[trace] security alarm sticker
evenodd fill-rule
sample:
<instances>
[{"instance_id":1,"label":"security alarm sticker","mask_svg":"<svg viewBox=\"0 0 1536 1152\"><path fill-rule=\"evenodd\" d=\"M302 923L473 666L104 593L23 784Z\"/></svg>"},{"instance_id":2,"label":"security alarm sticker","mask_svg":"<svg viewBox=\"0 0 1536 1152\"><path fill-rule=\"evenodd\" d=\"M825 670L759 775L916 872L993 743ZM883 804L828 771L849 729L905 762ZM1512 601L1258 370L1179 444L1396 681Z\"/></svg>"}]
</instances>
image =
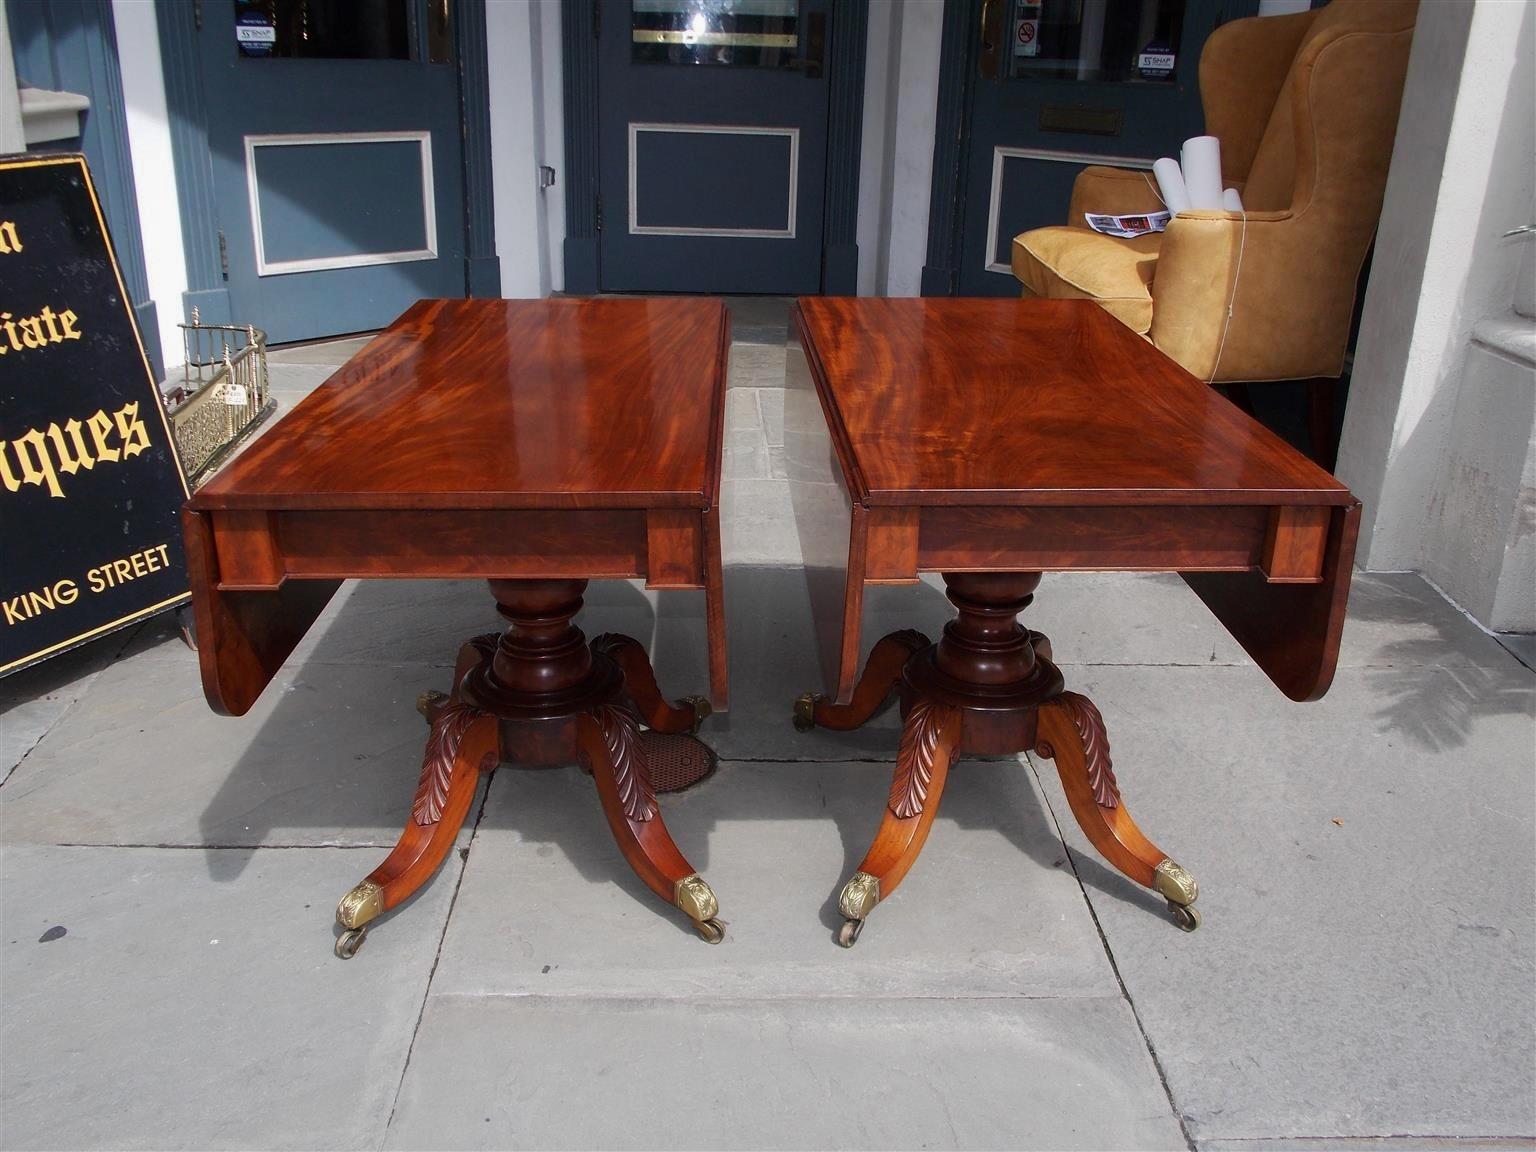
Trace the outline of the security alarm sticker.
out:
<instances>
[{"instance_id":1,"label":"security alarm sticker","mask_svg":"<svg viewBox=\"0 0 1536 1152\"><path fill-rule=\"evenodd\" d=\"M1137 69L1143 79L1166 79L1172 75L1176 62L1176 56L1171 46L1155 42L1147 45L1137 57Z\"/></svg>"},{"instance_id":2,"label":"security alarm sticker","mask_svg":"<svg viewBox=\"0 0 1536 1152\"><path fill-rule=\"evenodd\" d=\"M275 47L277 35L271 17L264 10L241 2L235 18L235 38L241 54L248 57L263 57L271 55Z\"/></svg>"}]
</instances>

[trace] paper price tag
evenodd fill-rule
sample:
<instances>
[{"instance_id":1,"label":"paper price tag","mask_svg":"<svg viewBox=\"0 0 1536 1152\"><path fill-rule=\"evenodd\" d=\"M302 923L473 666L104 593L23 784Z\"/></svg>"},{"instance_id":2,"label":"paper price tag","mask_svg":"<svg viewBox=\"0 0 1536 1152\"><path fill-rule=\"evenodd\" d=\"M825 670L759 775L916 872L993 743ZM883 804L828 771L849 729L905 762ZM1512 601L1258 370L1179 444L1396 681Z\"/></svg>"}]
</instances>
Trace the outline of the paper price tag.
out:
<instances>
[{"instance_id":1,"label":"paper price tag","mask_svg":"<svg viewBox=\"0 0 1536 1152\"><path fill-rule=\"evenodd\" d=\"M249 402L248 390L245 385L231 384L226 387L224 397L225 403L230 406L246 406Z\"/></svg>"}]
</instances>

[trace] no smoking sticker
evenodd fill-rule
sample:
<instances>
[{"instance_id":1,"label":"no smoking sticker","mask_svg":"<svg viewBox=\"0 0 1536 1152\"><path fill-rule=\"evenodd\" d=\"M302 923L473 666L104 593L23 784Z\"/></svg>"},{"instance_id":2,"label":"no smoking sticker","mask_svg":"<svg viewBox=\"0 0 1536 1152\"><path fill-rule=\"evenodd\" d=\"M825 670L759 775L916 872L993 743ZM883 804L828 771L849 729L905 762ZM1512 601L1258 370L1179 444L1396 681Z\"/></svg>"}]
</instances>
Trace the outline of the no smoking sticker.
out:
<instances>
[{"instance_id":1,"label":"no smoking sticker","mask_svg":"<svg viewBox=\"0 0 1536 1152\"><path fill-rule=\"evenodd\" d=\"M1039 32L1039 20L1034 18L1018 18L1016 26L1016 31L1014 39L1014 56L1034 56L1038 54L1039 48L1038 38Z\"/></svg>"}]
</instances>

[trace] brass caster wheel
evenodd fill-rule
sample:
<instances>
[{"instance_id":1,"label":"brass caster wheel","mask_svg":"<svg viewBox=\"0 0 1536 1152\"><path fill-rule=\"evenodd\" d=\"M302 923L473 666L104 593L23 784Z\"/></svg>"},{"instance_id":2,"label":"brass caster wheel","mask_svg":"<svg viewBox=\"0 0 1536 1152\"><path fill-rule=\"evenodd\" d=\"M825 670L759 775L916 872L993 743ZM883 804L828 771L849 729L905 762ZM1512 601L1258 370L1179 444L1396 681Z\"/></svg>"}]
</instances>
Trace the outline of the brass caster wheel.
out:
<instances>
[{"instance_id":1,"label":"brass caster wheel","mask_svg":"<svg viewBox=\"0 0 1536 1152\"><path fill-rule=\"evenodd\" d=\"M334 946L334 954L341 959L350 959L355 955L363 943L368 933L368 925L347 930L338 937Z\"/></svg>"},{"instance_id":2,"label":"brass caster wheel","mask_svg":"<svg viewBox=\"0 0 1536 1152\"><path fill-rule=\"evenodd\" d=\"M814 712L816 702L823 698L819 693L807 692L798 697L794 706L794 726L799 732L811 731L815 727Z\"/></svg>"},{"instance_id":3,"label":"brass caster wheel","mask_svg":"<svg viewBox=\"0 0 1536 1152\"><path fill-rule=\"evenodd\" d=\"M1169 901L1169 910L1176 925L1185 932L1193 932L1201 925L1201 913L1192 905L1182 905Z\"/></svg>"},{"instance_id":4,"label":"brass caster wheel","mask_svg":"<svg viewBox=\"0 0 1536 1152\"><path fill-rule=\"evenodd\" d=\"M857 941L861 933L864 924L864 920L852 919L846 919L840 929L837 936L838 945L844 948L852 948Z\"/></svg>"},{"instance_id":5,"label":"brass caster wheel","mask_svg":"<svg viewBox=\"0 0 1536 1152\"><path fill-rule=\"evenodd\" d=\"M725 932L723 924L715 918L702 921L696 921L694 926L700 937L706 942L713 945L723 942Z\"/></svg>"},{"instance_id":6,"label":"brass caster wheel","mask_svg":"<svg viewBox=\"0 0 1536 1152\"><path fill-rule=\"evenodd\" d=\"M448 700L448 696L444 693L434 690L429 690L419 695L416 702L416 708L420 715L430 724L435 710Z\"/></svg>"},{"instance_id":7,"label":"brass caster wheel","mask_svg":"<svg viewBox=\"0 0 1536 1152\"><path fill-rule=\"evenodd\" d=\"M694 715L693 723L690 729L690 734L697 734L703 723L712 713L712 706L708 700L700 696L688 696L679 701L679 705L686 705L692 708Z\"/></svg>"}]
</instances>

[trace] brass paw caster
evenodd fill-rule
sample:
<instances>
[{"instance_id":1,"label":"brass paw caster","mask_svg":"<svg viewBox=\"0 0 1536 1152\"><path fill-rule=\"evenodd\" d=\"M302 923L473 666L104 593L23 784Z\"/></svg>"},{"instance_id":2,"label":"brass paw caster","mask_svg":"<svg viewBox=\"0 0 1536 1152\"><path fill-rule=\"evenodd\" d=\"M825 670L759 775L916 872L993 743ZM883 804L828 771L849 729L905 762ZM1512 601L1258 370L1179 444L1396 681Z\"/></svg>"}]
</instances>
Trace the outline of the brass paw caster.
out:
<instances>
[{"instance_id":1,"label":"brass paw caster","mask_svg":"<svg viewBox=\"0 0 1536 1152\"><path fill-rule=\"evenodd\" d=\"M688 705L692 708L694 715L693 723L690 729L690 734L697 734L703 723L712 713L712 706L708 700L700 696L688 696L683 698L678 702L678 706Z\"/></svg>"},{"instance_id":2,"label":"brass paw caster","mask_svg":"<svg viewBox=\"0 0 1536 1152\"><path fill-rule=\"evenodd\" d=\"M719 907L715 895L708 884L695 872L677 881L674 890L674 904L689 917L700 937L710 944L718 944L724 939L724 927L717 918Z\"/></svg>"},{"instance_id":3,"label":"brass paw caster","mask_svg":"<svg viewBox=\"0 0 1536 1152\"><path fill-rule=\"evenodd\" d=\"M341 959L350 959L355 955L366 937L370 923L384 911L384 889L377 883L365 879L348 891L338 904L335 921L345 930L337 939L334 948L335 955Z\"/></svg>"},{"instance_id":4,"label":"brass paw caster","mask_svg":"<svg viewBox=\"0 0 1536 1152\"><path fill-rule=\"evenodd\" d=\"M448 701L447 694L434 690L429 690L419 695L416 702L416 708L420 715L430 724L435 710Z\"/></svg>"},{"instance_id":5,"label":"brass paw caster","mask_svg":"<svg viewBox=\"0 0 1536 1152\"><path fill-rule=\"evenodd\" d=\"M1194 932L1201 923L1200 913L1193 906L1198 896L1198 884L1190 873L1170 858L1165 858L1155 868L1152 887L1167 899L1170 912L1176 925L1185 932Z\"/></svg>"},{"instance_id":6,"label":"brass paw caster","mask_svg":"<svg viewBox=\"0 0 1536 1152\"><path fill-rule=\"evenodd\" d=\"M794 707L794 726L796 730L804 732L812 730L815 726L814 714L815 704L824 697L819 693L806 692L796 699Z\"/></svg>"},{"instance_id":7,"label":"brass paw caster","mask_svg":"<svg viewBox=\"0 0 1536 1152\"><path fill-rule=\"evenodd\" d=\"M366 938L368 931L368 925L347 930L337 938L334 947L334 955L343 960L353 958Z\"/></svg>"},{"instance_id":8,"label":"brass paw caster","mask_svg":"<svg viewBox=\"0 0 1536 1152\"><path fill-rule=\"evenodd\" d=\"M846 920L838 932L837 942L842 947L851 949L861 933L864 920L880 901L880 889L878 877L859 870L848 881L839 894L838 909Z\"/></svg>"}]
</instances>

